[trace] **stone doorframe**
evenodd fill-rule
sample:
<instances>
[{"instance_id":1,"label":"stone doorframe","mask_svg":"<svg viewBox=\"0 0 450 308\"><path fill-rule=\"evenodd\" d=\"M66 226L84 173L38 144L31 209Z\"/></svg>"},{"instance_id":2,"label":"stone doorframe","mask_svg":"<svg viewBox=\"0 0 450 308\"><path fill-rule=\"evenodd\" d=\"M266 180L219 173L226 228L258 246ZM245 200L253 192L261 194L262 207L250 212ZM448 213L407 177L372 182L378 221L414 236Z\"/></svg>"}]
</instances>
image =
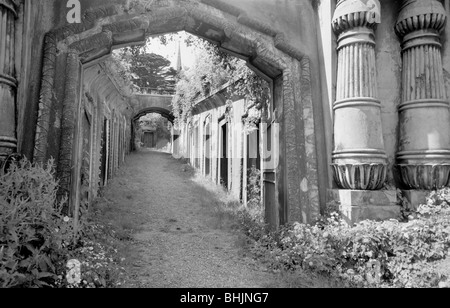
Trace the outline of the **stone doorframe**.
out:
<instances>
[{"instance_id":1,"label":"stone doorframe","mask_svg":"<svg viewBox=\"0 0 450 308\"><path fill-rule=\"evenodd\" d=\"M110 56L111 50L144 42L147 36L179 31L183 30L215 41L225 51L246 60L251 68L267 78L278 81L275 90L283 95L276 95L273 104L274 113L273 122L280 122L280 165L276 168L277 206L288 212L288 220L281 223L296 221L311 222L318 216L328 187L319 184L319 173L328 174L327 164L318 160L317 153L326 151L325 144L319 141L324 139L325 130L316 131L323 115L319 104L313 104L311 85L310 58L286 41L283 33L279 33L270 25L251 18L243 11L222 1L187 0L181 1L168 0L146 8L112 5L87 11L81 23L68 25L51 31L46 35L37 127L35 141L34 161L43 163L49 158L47 154L51 109L62 104L60 149L57 171L62 191L76 193L69 196L72 210L77 199L76 192L77 171L72 168L78 165L78 146L79 115L82 90L83 65ZM206 26L208 30L202 32Z\"/></svg>"}]
</instances>

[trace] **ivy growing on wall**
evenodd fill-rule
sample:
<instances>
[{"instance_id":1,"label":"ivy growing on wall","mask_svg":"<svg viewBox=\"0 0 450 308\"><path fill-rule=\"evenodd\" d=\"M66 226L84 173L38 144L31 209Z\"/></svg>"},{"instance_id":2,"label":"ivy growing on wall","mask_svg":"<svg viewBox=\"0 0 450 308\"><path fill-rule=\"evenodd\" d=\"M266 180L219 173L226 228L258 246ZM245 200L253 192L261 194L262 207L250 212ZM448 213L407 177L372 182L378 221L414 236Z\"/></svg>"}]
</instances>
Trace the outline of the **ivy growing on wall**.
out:
<instances>
[{"instance_id":1,"label":"ivy growing on wall","mask_svg":"<svg viewBox=\"0 0 450 308\"><path fill-rule=\"evenodd\" d=\"M176 124L179 125L188 122L192 115L192 108L205 97L211 94L217 89L229 82L231 86L227 89L229 97L238 96L246 98L247 102L247 111L246 124L253 126L259 122L264 110L269 104L271 96L269 84L247 67L245 61L241 60L219 50L217 46L205 40L188 35L189 44L198 50L197 55L197 59L192 67L183 69L179 74L175 90L175 95L172 102ZM227 101L227 112L230 113L232 109L231 99Z\"/></svg>"}]
</instances>

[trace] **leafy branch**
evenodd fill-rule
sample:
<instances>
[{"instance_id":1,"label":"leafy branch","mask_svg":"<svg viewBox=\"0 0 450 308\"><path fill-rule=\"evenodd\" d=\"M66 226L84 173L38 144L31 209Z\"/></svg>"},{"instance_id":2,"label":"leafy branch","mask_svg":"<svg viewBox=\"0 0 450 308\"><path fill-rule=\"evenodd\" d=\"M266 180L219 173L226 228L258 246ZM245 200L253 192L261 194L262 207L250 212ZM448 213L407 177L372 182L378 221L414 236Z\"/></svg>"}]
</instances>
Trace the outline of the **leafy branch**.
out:
<instances>
[{"instance_id":1,"label":"leafy branch","mask_svg":"<svg viewBox=\"0 0 450 308\"><path fill-rule=\"evenodd\" d=\"M266 107L269 105L271 97L270 88L267 82L247 67L245 62L219 50L218 46L199 38L188 36L191 46L193 46L198 50L197 59L193 67L184 70L179 74L172 104L177 125L188 122L192 116L192 109L200 98L210 95L214 90L219 88L231 80L236 81L227 89L229 96L238 96L245 97L247 101L247 117L245 121L248 125L253 126L258 123ZM230 115L232 108L231 101L227 101L227 115Z\"/></svg>"}]
</instances>

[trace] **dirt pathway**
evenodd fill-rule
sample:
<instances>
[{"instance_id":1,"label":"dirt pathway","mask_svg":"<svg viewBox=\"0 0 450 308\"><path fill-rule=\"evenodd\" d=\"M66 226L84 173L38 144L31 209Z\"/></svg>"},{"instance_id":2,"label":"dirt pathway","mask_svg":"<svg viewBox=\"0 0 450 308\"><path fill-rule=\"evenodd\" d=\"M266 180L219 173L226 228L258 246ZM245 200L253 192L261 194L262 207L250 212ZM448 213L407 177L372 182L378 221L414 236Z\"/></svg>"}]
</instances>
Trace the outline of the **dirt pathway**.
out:
<instances>
[{"instance_id":1,"label":"dirt pathway","mask_svg":"<svg viewBox=\"0 0 450 308\"><path fill-rule=\"evenodd\" d=\"M155 152L140 152L130 155L116 177L104 192L103 212L105 216L125 238L131 236L121 253L125 256L125 264L130 280L125 287L178 287L182 288L263 287L286 287L285 283L281 281L279 275L269 271L261 264L249 255L242 244L243 236L237 227L235 222L211 210L213 203L220 201L215 193L206 189L194 181L194 171L184 165L167 154Z\"/></svg>"}]
</instances>

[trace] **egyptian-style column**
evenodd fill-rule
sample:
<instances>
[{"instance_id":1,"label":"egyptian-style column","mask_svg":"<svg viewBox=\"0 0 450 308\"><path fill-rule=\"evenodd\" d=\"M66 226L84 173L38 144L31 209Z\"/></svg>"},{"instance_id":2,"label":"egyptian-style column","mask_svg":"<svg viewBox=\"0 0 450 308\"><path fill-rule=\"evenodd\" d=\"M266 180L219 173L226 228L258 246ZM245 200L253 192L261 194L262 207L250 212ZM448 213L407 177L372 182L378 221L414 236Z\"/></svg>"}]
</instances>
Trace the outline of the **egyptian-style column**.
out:
<instances>
[{"instance_id":1,"label":"egyptian-style column","mask_svg":"<svg viewBox=\"0 0 450 308\"><path fill-rule=\"evenodd\" d=\"M387 158L384 147L381 118L381 103L378 99L376 63L375 52L375 30L377 23L380 23L380 4L378 0L339 0L333 18L332 25L337 38L338 48L337 90L336 101L334 105L334 138L333 167L336 184L342 189L355 190L377 190L381 189L386 180Z\"/></svg>"},{"instance_id":2,"label":"egyptian-style column","mask_svg":"<svg viewBox=\"0 0 450 308\"><path fill-rule=\"evenodd\" d=\"M16 151L17 147L16 130L16 101L17 81L15 78L15 20L17 16L16 6L14 2L10 0L0 0L0 160L4 159L10 154Z\"/></svg>"},{"instance_id":3,"label":"egyptian-style column","mask_svg":"<svg viewBox=\"0 0 450 308\"><path fill-rule=\"evenodd\" d=\"M395 29L402 42L403 72L402 80L403 90L403 99L399 109L400 128L398 160L402 182L408 189L423 190L430 190L442 188L449 185L450 159L450 121L449 104L447 100L443 74L440 34L444 28L446 20L446 13L442 4L436 0L403 0L401 9Z\"/></svg>"}]
</instances>

